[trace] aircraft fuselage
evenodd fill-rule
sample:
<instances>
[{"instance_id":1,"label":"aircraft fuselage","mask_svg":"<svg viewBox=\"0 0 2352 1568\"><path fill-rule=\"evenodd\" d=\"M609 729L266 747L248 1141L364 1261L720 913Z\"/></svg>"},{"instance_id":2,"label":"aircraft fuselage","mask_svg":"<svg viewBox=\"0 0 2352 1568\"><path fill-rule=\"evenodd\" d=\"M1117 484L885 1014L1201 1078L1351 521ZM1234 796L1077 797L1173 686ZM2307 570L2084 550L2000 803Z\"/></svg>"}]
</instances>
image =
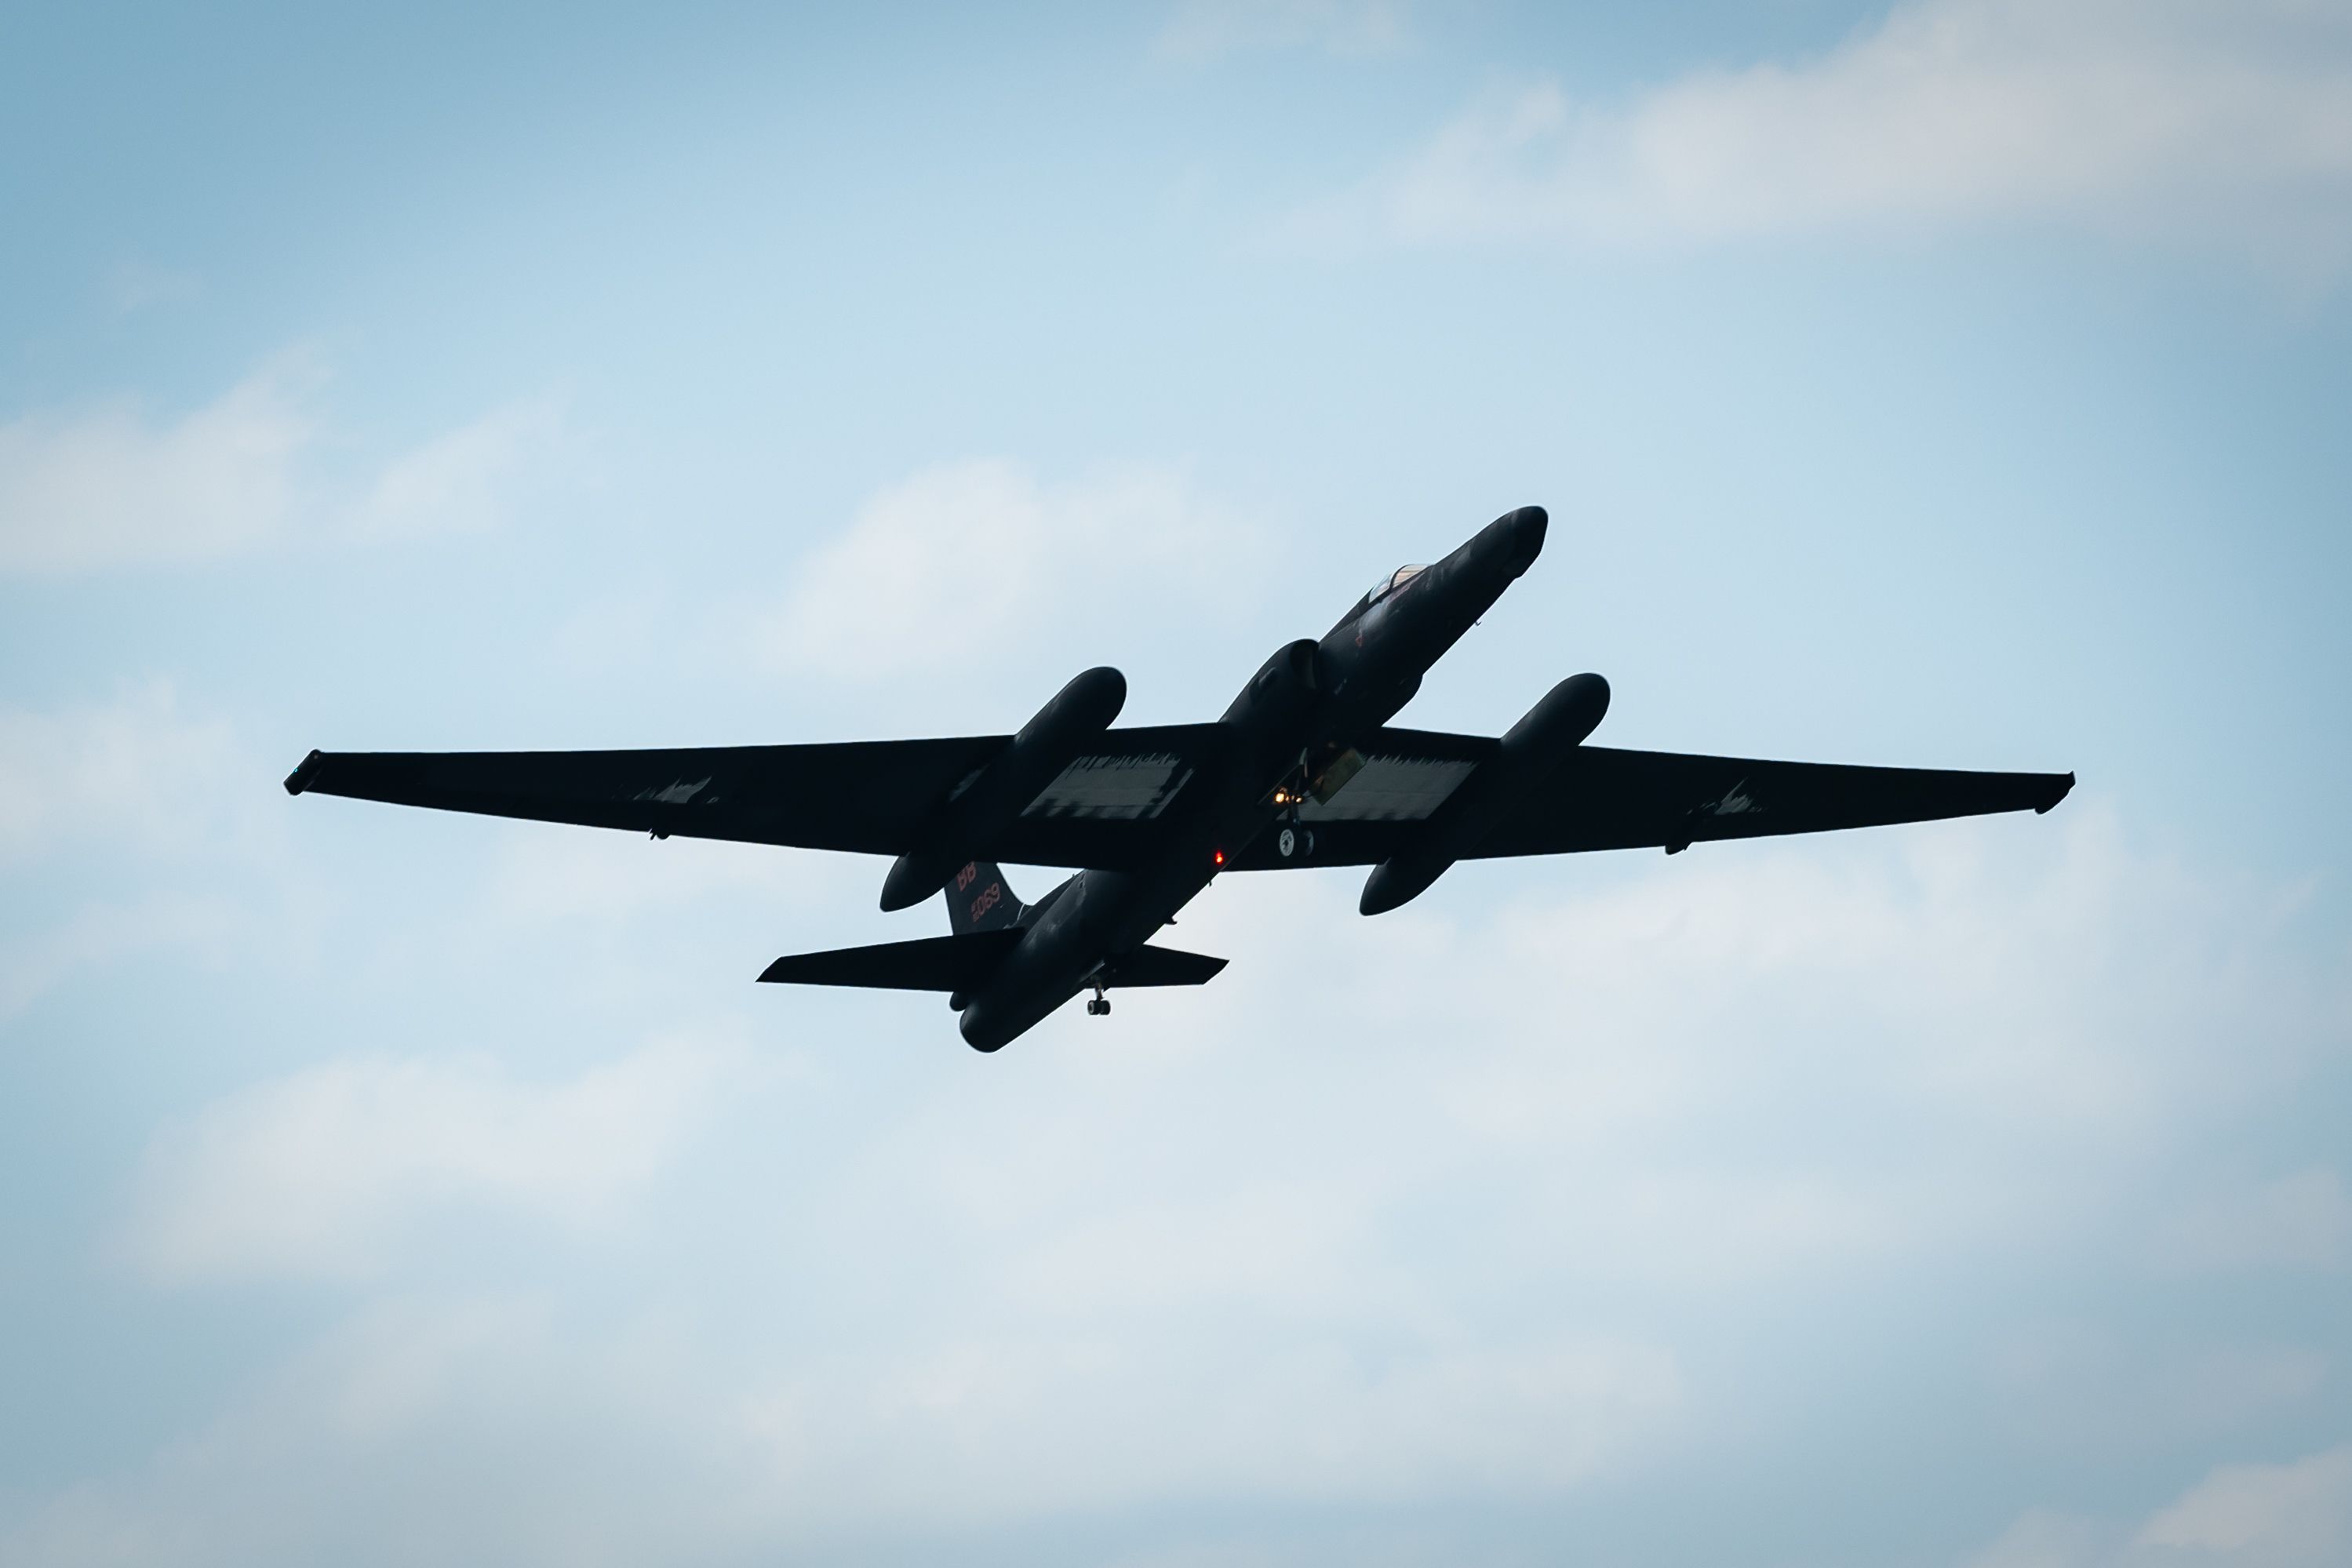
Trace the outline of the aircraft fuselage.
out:
<instances>
[{"instance_id":1,"label":"aircraft fuselage","mask_svg":"<svg viewBox=\"0 0 2352 1568\"><path fill-rule=\"evenodd\" d=\"M1143 945L1208 884L1228 861L1293 814L1298 800L1345 767L1356 743L1376 731L1412 698L1427 671L1536 559L1544 541L1548 517L1531 506L1499 517L1439 561L1399 578L1360 601L1320 641L1300 640L1277 650L1243 688L1220 720L1220 756L1187 784L1165 847L1140 870L1083 870L1045 898L1012 954L961 1010L960 1032L977 1050L992 1051L1010 1041L1094 983L1107 966Z\"/></svg>"}]
</instances>

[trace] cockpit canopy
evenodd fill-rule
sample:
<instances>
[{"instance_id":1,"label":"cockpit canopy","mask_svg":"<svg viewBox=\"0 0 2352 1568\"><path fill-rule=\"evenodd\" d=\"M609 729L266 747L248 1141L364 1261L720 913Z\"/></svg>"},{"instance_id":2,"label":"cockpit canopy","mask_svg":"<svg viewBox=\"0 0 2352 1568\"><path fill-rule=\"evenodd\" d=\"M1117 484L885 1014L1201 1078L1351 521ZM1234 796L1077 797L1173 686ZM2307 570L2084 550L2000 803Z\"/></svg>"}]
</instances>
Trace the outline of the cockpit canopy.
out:
<instances>
[{"instance_id":1,"label":"cockpit canopy","mask_svg":"<svg viewBox=\"0 0 2352 1568\"><path fill-rule=\"evenodd\" d=\"M1377 603L1403 586L1414 577L1428 569L1425 564L1413 564L1401 567L1377 582L1367 597L1368 604Z\"/></svg>"}]
</instances>

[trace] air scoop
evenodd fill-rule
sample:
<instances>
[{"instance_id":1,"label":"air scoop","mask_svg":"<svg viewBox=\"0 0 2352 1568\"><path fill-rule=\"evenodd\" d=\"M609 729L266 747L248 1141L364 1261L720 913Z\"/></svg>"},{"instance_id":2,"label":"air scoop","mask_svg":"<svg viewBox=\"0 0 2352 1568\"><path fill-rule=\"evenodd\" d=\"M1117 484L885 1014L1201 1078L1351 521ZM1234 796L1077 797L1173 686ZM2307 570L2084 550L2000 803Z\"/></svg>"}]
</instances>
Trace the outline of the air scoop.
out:
<instances>
[{"instance_id":1,"label":"air scoop","mask_svg":"<svg viewBox=\"0 0 2352 1568\"><path fill-rule=\"evenodd\" d=\"M964 789L941 803L919 834L919 846L900 855L886 877L879 904L886 912L909 907L937 894L960 865L992 853L994 841L1034 799L1112 723L1123 706L1127 687L1123 674L1114 667L1097 666L1077 675L1041 708Z\"/></svg>"}]
</instances>

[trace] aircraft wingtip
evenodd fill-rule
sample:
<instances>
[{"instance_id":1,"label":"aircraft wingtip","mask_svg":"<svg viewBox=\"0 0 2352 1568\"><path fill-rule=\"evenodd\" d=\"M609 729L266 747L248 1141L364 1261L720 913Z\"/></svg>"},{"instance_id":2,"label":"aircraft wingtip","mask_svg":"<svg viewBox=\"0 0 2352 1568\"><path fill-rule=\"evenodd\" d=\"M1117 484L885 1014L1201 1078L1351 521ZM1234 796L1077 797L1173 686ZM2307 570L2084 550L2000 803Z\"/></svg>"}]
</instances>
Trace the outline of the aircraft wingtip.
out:
<instances>
[{"instance_id":1,"label":"aircraft wingtip","mask_svg":"<svg viewBox=\"0 0 2352 1568\"><path fill-rule=\"evenodd\" d=\"M2068 797L2076 783L2075 774L2071 770L2063 777L2063 781L2047 800L2034 807L2035 814L2045 814Z\"/></svg>"},{"instance_id":2,"label":"aircraft wingtip","mask_svg":"<svg viewBox=\"0 0 2352 1568\"><path fill-rule=\"evenodd\" d=\"M289 796L298 796L306 790L314 779L321 761L321 752L314 747L284 780L284 787Z\"/></svg>"}]
</instances>

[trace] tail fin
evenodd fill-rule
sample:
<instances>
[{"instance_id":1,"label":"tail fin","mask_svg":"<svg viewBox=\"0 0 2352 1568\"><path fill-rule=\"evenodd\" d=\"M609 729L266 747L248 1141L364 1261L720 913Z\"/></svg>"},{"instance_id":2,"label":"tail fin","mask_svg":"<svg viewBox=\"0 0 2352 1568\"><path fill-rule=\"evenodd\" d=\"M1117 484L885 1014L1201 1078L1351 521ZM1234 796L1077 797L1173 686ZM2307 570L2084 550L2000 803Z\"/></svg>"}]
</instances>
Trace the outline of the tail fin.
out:
<instances>
[{"instance_id":1,"label":"tail fin","mask_svg":"<svg viewBox=\"0 0 2352 1568\"><path fill-rule=\"evenodd\" d=\"M948 882L945 890L950 930L956 936L1009 928L1018 925L1024 908L995 862L973 861L961 867Z\"/></svg>"}]
</instances>

